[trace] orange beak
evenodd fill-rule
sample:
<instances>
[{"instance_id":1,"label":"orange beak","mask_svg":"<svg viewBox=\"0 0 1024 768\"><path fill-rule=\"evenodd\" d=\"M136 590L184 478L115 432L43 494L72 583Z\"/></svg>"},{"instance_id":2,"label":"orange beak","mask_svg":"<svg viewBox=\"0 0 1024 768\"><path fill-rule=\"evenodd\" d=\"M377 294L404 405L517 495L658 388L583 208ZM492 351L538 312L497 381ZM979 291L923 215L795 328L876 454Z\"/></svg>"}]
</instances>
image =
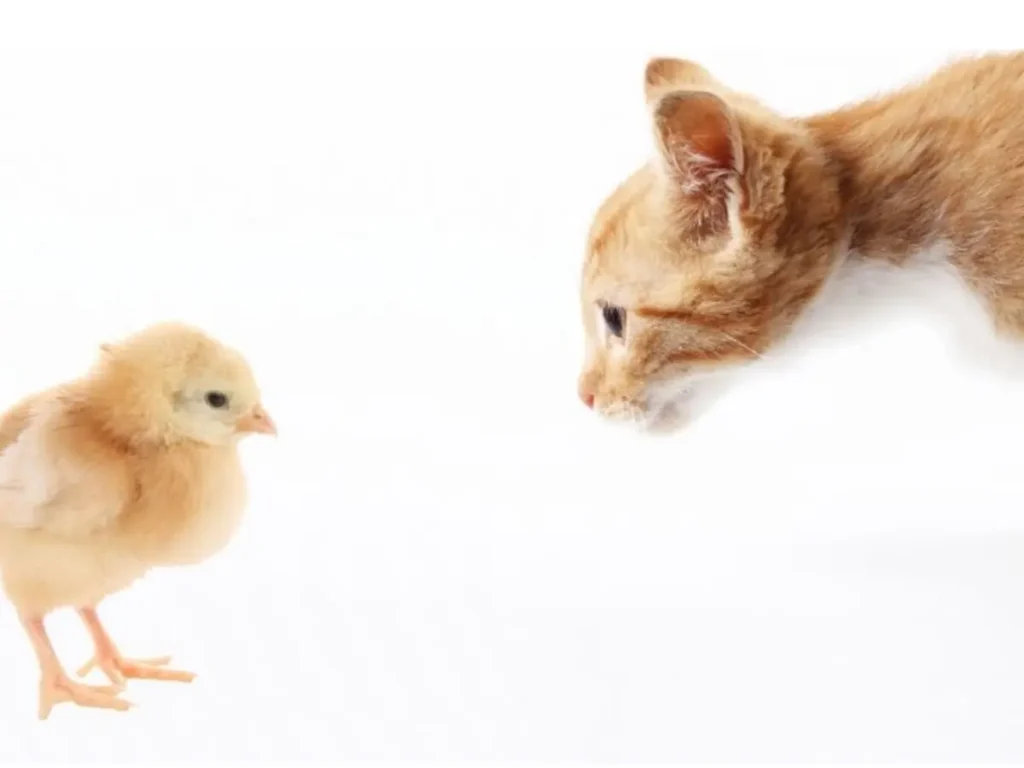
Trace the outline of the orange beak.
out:
<instances>
[{"instance_id":1,"label":"orange beak","mask_svg":"<svg viewBox=\"0 0 1024 768\"><path fill-rule=\"evenodd\" d=\"M276 426L271 418L261 405L257 405L247 414L238 420L236 428L239 432L256 433L260 433L272 435L277 435L277 430Z\"/></svg>"}]
</instances>

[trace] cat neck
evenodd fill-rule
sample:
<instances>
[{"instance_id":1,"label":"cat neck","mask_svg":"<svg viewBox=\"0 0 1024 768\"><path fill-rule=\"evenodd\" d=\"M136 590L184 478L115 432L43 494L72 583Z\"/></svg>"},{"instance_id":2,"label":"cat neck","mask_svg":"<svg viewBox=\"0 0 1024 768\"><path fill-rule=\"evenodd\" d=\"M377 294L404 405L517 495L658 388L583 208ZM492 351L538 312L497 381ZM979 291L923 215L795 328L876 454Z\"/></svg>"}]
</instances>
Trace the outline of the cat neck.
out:
<instances>
[{"instance_id":1,"label":"cat neck","mask_svg":"<svg viewBox=\"0 0 1024 768\"><path fill-rule=\"evenodd\" d=\"M910 125L889 120L878 104L865 104L810 118L805 123L830 159L839 178L839 187L850 238L849 249L858 258L901 264L925 250L934 250L937 245L949 239L942 225L947 201L941 198L939 179L943 172L941 138L928 125Z\"/></svg>"}]
</instances>

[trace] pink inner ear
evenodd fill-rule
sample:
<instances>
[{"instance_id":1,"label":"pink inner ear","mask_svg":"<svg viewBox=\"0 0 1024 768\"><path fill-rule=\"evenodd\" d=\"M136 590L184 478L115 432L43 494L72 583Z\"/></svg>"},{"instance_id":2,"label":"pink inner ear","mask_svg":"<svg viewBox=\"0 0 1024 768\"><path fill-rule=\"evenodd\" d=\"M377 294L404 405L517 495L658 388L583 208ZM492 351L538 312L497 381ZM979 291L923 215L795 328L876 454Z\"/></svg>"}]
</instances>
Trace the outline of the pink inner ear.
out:
<instances>
[{"instance_id":1,"label":"pink inner ear","mask_svg":"<svg viewBox=\"0 0 1024 768\"><path fill-rule=\"evenodd\" d=\"M668 95L661 100L656 111L656 117L663 142L667 150L672 154L677 167L684 167L691 173L700 174L701 166L709 166L706 170L735 170L737 166L732 124L725 104L717 97L709 93L697 92L677 92Z\"/></svg>"}]
</instances>

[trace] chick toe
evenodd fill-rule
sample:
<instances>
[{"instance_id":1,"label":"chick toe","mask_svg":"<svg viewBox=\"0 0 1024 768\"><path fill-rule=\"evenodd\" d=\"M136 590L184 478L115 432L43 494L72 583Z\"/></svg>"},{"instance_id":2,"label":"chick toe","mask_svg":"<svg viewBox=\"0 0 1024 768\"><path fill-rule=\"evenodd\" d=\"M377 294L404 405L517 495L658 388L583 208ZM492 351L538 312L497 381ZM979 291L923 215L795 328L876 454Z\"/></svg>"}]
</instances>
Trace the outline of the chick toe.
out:
<instances>
[{"instance_id":1,"label":"chick toe","mask_svg":"<svg viewBox=\"0 0 1024 768\"><path fill-rule=\"evenodd\" d=\"M186 671L165 668L172 658L168 656L144 659L134 659L124 658L114 651L96 655L78 671L79 676L84 677L94 668L99 668L115 686L127 679L140 679L185 682L191 682L196 674Z\"/></svg>"},{"instance_id":2,"label":"chick toe","mask_svg":"<svg viewBox=\"0 0 1024 768\"><path fill-rule=\"evenodd\" d=\"M55 705L64 702L71 702L79 706L126 711L132 707L132 703L117 696L121 689L116 686L93 686L75 682L62 673L46 674L40 683L39 719L46 720Z\"/></svg>"}]
</instances>

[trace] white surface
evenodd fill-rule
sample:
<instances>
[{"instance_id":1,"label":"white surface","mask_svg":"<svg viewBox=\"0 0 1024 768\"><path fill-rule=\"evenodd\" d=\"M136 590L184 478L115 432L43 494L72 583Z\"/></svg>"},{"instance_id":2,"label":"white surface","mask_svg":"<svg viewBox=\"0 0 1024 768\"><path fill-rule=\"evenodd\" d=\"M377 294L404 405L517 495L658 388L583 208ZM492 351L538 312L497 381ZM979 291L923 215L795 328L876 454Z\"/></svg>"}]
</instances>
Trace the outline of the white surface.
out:
<instances>
[{"instance_id":1,"label":"white surface","mask_svg":"<svg viewBox=\"0 0 1024 768\"><path fill-rule=\"evenodd\" d=\"M81 370L102 339L159 318L186 318L239 345L253 361L282 437L246 443L253 502L242 534L222 556L195 569L160 572L101 607L113 635L128 654L168 654L200 676L191 687L136 682L127 693L139 706L128 715L58 707L46 723L35 722L35 662L8 603L0 603L0 761L221 758L335 759L797 760L1024 759L1024 481L1021 474L1021 387L947 354L939 323L911 304L762 370L688 432L669 439L645 438L598 423L575 399L575 378L581 353L576 288L584 235L595 205L650 148L639 80L651 53L693 56L731 83L794 113L826 108L927 72L946 53L865 49L852 20L846 45L811 45L784 11L745 25L728 50L701 43L713 28L676 3L676 15L617 11L628 38L614 41L615 17L601 18L600 34L519 21L524 37L487 25L498 51L452 49L453 29L439 30L434 49L285 51L222 45L207 24L174 18L162 50L144 50L162 27L152 18L127 50L111 51L118 16L38 18L32 40L3 25L10 42L51 45L50 50L0 52L0 310L3 402ZM89 655L84 630L64 612L50 620L59 652L72 669ZM985 18L997 36L1010 26L979 12L945 27L951 47L998 45L963 26ZM351 23L328 13L303 27L313 42L358 38ZM561 47L530 48L529 28ZM297 25L282 24L282 39L294 43ZM210 11L216 30L235 17ZM969 303L949 297L951 314ZM258 42L274 40L268 21Z\"/></svg>"}]
</instances>

